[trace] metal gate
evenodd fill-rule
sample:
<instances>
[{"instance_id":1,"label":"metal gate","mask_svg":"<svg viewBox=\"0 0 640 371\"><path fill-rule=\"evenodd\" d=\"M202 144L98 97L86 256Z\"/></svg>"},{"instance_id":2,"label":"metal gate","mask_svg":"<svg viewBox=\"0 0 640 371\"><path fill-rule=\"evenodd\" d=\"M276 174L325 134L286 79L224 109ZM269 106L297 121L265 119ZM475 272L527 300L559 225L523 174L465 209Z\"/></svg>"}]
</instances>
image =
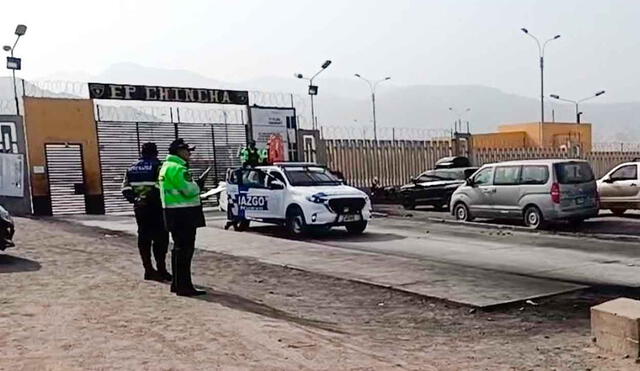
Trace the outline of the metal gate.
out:
<instances>
[{"instance_id":1,"label":"metal gate","mask_svg":"<svg viewBox=\"0 0 640 371\"><path fill-rule=\"evenodd\" d=\"M82 156L82 146L78 144L46 144L45 149L51 206L53 215L76 214L82 214L86 213L85 191L85 183Z\"/></svg>"},{"instance_id":2,"label":"metal gate","mask_svg":"<svg viewBox=\"0 0 640 371\"><path fill-rule=\"evenodd\" d=\"M139 149L144 142L153 142L157 144L159 151L159 159L164 159L167 155L169 144L178 137L197 147L193 154L190 163L194 177L198 177L208 166L212 168L204 188L212 188L217 186L217 182L225 180L226 168L239 166L238 150L246 144L246 133L244 124L202 123L140 122L97 121L97 125L100 148L100 156L106 214L131 211L131 205L123 198L120 189L126 170L139 156ZM215 200L205 202L205 206L213 206Z\"/></svg>"}]
</instances>

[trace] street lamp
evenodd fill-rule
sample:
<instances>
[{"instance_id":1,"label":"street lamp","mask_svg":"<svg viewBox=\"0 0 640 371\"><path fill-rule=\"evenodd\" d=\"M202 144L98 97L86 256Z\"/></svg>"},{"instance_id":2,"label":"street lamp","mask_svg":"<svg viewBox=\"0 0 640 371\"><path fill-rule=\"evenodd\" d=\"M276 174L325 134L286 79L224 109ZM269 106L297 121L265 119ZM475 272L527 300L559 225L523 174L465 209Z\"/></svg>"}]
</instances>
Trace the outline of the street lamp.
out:
<instances>
[{"instance_id":1,"label":"street lamp","mask_svg":"<svg viewBox=\"0 0 640 371\"><path fill-rule=\"evenodd\" d=\"M312 128L317 131L317 118L315 117L314 106L314 96L318 94L318 86L313 85L313 81L315 77L316 77L323 71L331 65L332 61L331 60L327 60L321 65L321 69L314 75L310 78L305 77L303 74L297 73L293 76L299 79L309 80L308 94L310 95L311 103L312 124Z\"/></svg>"},{"instance_id":2,"label":"street lamp","mask_svg":"<svg viewBox=\"0 0 640 371\"><path fill-rule=\"evenodd\" d=\"M378 84L382 82L387 81L391 79L391 77L386 77L382 79L376 81L372 81L367 79L356 73L354 74L357 78L361 79L366 82L369 86L371 91L372 104L373 116L373 124L374 140L377 141L377 124L376 115L375 96L375 92Z\"/></svg>"},{"instance_id":3,"label":"street lamp","mask_svg":"<svg viewBox=\"0 0 640 371\"><path fill-rule=\"evenodd\" d=\"M16 82L15 71L21 69L21 60L14 57L14 52L17 44L21 36L23 36L26 32L27 28L25 25L19 24L15 30L16 40L12 46L7 45L3 46L3 50L10 53L10 57L7 57L7 68L12 70L15 103L16 105L16 111L17 115L20 115L19 102L17 92L17 87Z\"/></svg>"},{"instance_id":4,"label":"street lamp","mask_svg":"<svg viewBox=\"0 0 640 371\"><path fill-rule=\"evenodd\" d=\"M554 99L567 102L572 103L575 105L576 117L576 123L579 124L580 122L580 117L582 113L582 112L579 111L579 104L583 102L594 98L604 94L606 92L603 90L597 92L593 95L579 100L574 100L563 98L562 99L559 95L553 94L549 96Z\"/></svg>"},{"instance_id":5,"label":"street lamp","mask_svg":"<svg viewBox=\"0 0 640 371\"><path fill-rule=\"evenodd\" d=\"M458 127L458 125L461 131L462 129L462 116L466 113L471 111L471 108L467 108L462 112L458 111L457 109L453 107L449 107L449 111L450 111L457 115L458 119L454 124L455 128L455 132L457 133ZM467 126L467 131L468 133L469 129Z\"/></svg>"},{"instance_id":6,"label":"street lamp","mask_svg":"<svg viewBox=\"0 0 640 371\"><path fill-rule=\"evenodd\" d=\"M544 123L544 51L546 46L549 42L560 38L560 35L556 35L553 37L547 40L541 45L537 37L533 35L525 28L520 28L524 33L529 36L535 40L538 47L539 53L540 68L541 88L540 94L541 114L541 124Z\"/></svg>"}]
</instances>

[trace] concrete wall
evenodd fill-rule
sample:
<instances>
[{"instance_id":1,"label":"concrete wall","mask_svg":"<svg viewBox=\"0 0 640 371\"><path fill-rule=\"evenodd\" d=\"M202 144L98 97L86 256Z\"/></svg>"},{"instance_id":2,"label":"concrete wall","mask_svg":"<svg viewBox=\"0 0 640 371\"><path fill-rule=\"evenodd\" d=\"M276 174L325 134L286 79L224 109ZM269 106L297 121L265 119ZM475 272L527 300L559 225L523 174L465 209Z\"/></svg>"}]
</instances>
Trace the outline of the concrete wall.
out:
<instances>
[{"instance_id":1,"label":"concrete wall","mask_svg":"<svg viewBox=\"0 0 640 371\"><path fill-rule=\"evenodd\" d=\"M100 168L98 140L93 106L93 102L88 99L58 99L25 97L24 101L29 154L29 161L31 169L37 166L46 166L45 144L82 144L83 162L85 174L86 190L85 198L87 213L92 214L99 214L104 213L104 203ZM34 215L51 215L51 202L47 174L35 174L31 171L31 180L33 199Z\"/></svg>"},{"instance_id":2,"label":"concrete wall","mask_svg":"<svg viewBox=\"0 0 640 371\"><path fill-rule=\"evenodd\" d=\"M0 115L0 133L3 132L2 128L8 132L10 132L11 142L8 149L1 145L2 149L11 153L15 153L24 155L24 174L23 178L24 192L23 197L16 197L0 196L0 204L8 210L13 215L19 216L30 215L32 211L31 204L31 196L29 184L27 151L24 128L22 117L13 115ZM15 129L16 136L13 139L13 129ZM0 143L4 143L4 138L0 138Z\"/></svg>"}]
</instances>

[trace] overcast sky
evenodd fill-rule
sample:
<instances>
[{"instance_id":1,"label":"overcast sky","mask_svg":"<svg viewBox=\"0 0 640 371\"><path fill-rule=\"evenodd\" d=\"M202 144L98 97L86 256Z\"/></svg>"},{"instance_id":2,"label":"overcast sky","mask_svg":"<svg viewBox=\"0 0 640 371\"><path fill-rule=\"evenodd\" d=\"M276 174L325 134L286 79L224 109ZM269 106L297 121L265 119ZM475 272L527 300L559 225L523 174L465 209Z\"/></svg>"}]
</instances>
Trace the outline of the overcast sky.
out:
<instances>
[{"instance_id":1,"label":"overcast sky","mask_svg":"<svg viewBox=\"0 0 640 371\"><path fill-rule=\"evenodd\" d=\"M323 76L350 79L355 71L372 78L391 76L395 85L436 84L440 85L479 84L498 88L510 93L533 97L539 94L538 51L534 41L519 30L523 26L542 39L561 33L561 38L548 44L546 51L546 94L555 93L571 98L580 98L602 89L608 90L601 102L640 101L640 33L637 25L640 18L640 1L636 0L444 0L440 1L418 0L368 1L362 0L231 0L133 1L10 0L2 2L1 44L12 43L15 24L24 22L29 28L15 52L23 61L22 77L38 78L64 71L78 72L78 76L98 73L114 63L133 62L147 66L190 70L216 79L234 82L265 76L291 77L294 72L313 73L326 58L335 62Z\"/></svg>"}]
</instances>

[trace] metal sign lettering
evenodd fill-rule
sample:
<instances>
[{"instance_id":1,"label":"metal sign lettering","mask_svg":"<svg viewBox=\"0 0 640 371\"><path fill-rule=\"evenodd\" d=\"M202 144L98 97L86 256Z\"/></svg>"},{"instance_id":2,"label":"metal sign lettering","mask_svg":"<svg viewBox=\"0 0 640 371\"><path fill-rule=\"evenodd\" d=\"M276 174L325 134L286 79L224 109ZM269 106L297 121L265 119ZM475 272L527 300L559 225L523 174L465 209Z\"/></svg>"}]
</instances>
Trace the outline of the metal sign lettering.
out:
<instances>
[{"instance_id":1,"label":"metal sign lettering","mask_svg":"<svg viewBox=\"0 0 640 371\"><path fill-rule=\"evenodd\" d=\"M91 99L104 99L127 100L175 102L215 104L223 104L248 105L248 91L191 88L151 86L102 83L89 83L89 94Z\"/></svg>"}]
</instances>

